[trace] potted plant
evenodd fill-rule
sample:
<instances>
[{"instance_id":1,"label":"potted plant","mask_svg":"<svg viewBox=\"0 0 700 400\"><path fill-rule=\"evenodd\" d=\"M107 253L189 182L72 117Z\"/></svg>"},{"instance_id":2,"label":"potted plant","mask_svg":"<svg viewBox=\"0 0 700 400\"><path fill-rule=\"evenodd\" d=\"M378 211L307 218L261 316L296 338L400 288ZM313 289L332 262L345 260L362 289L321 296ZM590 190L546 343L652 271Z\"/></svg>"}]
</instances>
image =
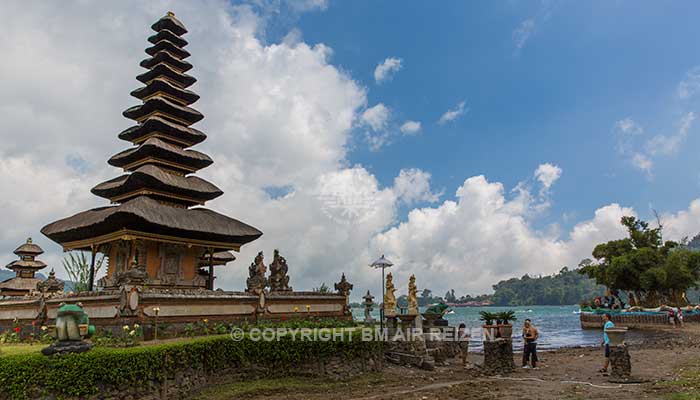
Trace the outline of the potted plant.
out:
<instances>
[{"instance_id":1,"label":"potted plant","mask_svg":"<svg viewBox=\"0 0 700 400\"><path fill-rule=\"evenodd\" d=\"M501 337L506 338L511 338L513 329L511 322L517 320L514 310L509 310L497 313L497 318L502 322L498 326L499 332Z\"/></svg>"},{"instance_id":2,"label":"potted plant","mask_svg":"<svg viewBox=\"0 0 700 400\"><path fill-rule=\"evenodd\" d=\"M484 322L482 326L483 332L483 337L484 341L492 341L497 338L498 326L494 325L494 321L497 317L497 314L487 311L480 311L480 320Z\"/></svg>"}]
</instances>

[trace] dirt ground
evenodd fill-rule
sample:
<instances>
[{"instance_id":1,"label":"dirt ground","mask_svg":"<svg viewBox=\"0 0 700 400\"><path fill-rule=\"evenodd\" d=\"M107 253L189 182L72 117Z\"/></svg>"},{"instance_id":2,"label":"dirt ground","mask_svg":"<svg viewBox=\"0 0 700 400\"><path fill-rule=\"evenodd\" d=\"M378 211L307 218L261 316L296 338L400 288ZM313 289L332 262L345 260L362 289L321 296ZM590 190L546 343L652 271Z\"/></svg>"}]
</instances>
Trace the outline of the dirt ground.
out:
<instances>
[{"instance_id":1,"label":"dirt ground","mask_svg":"<svg viewBox=\"0 0 700 400\"><path fill-rule=\"evenodd\" d=\"M401 367L389 364L382 373L369 375L344 382L332 382L319 381L306 385L302 382L259 385L259 389L228 395L225 387L203 397L214 399L271 399L300 400L357 399L369 400L390 399L526 399L700 399L700 379L700 360L700 327L696 326L660 332L646 332L638 342L630 344L629 349L632 361L632 375L642 383L621 385L608 382L608 377L598 372L603 362L603 348L572 348L540 353L540 368L535 370L518 369L508 376L483 376L478 368L484 358L478 354L470 354L468 366L464 367L456 360L430 371ZM521 352L515 352L516 365L520 365ZM690 381L686 380L688 371L693 374Z\"/></svg>"}]
</instances>

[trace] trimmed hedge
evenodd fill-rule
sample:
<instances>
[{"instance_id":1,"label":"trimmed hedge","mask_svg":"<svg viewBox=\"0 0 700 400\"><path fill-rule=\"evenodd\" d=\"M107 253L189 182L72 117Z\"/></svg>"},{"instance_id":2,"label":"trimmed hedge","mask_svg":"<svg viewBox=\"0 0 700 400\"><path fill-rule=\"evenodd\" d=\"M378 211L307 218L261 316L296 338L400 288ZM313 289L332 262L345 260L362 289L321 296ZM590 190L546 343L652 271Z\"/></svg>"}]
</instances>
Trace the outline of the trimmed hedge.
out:
<instances>
[{"instance_id":1,"label":"trimmed hedge","mask_svg":"<svg viewBox=\"0 0 700 400\"><path fill-rule=\"evenodd\" d=\"M351 360L380 350L381 342L371 341L362 341L359 332L345 332L345 340L331 341L300 340L298 335L294 341L289 334L272 341L256 341L247 336L239 341L233 341L228 335L195 339L184 342L118 349L106 348L96 348L86 353L47 357L40 354L31 354L0 357L0 397L6 396L13 399L26 399L41 393L50 393L59 397L74 397L94 395L105 387L145 387L151 381L162 382L176 373L190 368L201 369L212 374L218 374L223 370L252 365L268 367L272 371L285 371L293 374L294 366L309 362L327 359L335 355Z\"/></svg>"}]
</instances>

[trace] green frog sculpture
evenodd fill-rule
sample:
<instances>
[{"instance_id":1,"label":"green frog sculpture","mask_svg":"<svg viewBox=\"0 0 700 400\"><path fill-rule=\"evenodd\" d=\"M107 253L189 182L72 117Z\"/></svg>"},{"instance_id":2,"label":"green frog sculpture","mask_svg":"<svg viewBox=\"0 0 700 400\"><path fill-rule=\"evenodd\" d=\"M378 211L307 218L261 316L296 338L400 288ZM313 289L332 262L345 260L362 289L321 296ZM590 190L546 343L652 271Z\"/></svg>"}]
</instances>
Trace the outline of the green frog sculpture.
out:
<instances>
[{"instance_id":1,"label":"green frog sculpture","mask_svg":"<svg viewBox=\"0 0 700 400\"><path fill-rule=\"evenodd\" d=\"M92 345L83 340L92 336L95 331L95 327L89 324L89 318L87 314L84 310L81 303L71 304L61 303L57 311L54 337L57 340L48 347L42 349L42 353L47 356L55 354L84 352L91 349Z\"/></svg>"}]
</instances>

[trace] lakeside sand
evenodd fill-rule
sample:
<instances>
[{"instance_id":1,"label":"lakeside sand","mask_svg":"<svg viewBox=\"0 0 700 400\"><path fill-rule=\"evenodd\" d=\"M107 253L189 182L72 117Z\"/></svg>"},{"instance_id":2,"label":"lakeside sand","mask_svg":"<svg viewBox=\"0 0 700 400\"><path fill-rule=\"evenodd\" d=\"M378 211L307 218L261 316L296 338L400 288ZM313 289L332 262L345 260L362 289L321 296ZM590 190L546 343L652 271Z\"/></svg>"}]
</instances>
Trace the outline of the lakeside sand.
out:
<instances>
[{"instance_id":1,"label":"lakeside sand","mask_svg":"<svg viewBox=\"0 0 700 400\"><path fill-rule=\"evenodd\" d=\"M482 376L476 365L481 364L484 358L478 354L469 354L470 365L465 368L456 360L451 360L449 365L439 366L433 371L427 371L388 364L382 373L373 375L371 379L358 378L324 388L322 383L316 387L270 390L233 397L222 396L217 398L324 400L331 398L344 399L518 399L526 398L539 399L667 399L680 388L663 383L678 379L681 369L691 364L700 371L700 325L688 325L684 328L645 332L642 336L638 331L629 347L632 363L632 375L644 383L620 385L609 383L608 378L597 372L603 364L603 348L571 348L540 352L540 370L524 370L519 368L512 374L504 378ZM522 353L516 349L515 357L516 365L520 366ZM700 398L700 388L696 388L697 397L681 397L685 399Z\"/></svg>"}]
</instances>

